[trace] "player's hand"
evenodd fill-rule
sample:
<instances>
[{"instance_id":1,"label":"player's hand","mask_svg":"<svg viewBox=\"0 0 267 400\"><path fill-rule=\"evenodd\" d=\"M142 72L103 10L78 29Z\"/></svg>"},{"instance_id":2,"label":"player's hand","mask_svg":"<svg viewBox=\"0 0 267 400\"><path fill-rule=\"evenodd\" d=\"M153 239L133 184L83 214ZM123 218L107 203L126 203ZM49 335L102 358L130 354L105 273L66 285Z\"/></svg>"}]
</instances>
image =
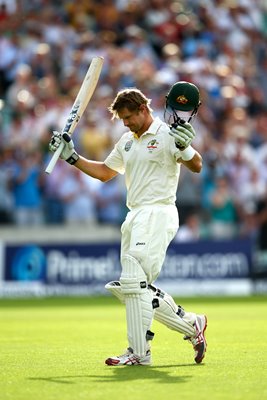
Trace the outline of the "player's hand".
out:
<instances>
[{"instance_id":1,"label":"player's hand","mask_svg":"<svg viewBox=\"0 0 267 400\"><path fill-rule=\"evenodd\" d=\"M173 136L177 147L180 149L184 149L189 146L196 135L195 131L191 124L187 122L183 123L185 124L174 126L172 126L169 132L170 135Z\"/></svg>"},{"instance_id":2,"label":"player's hand","mask_svg":"<svg viewBox=\"0 0 267 400\"><path fill-rule=\"evenodd\" d=\"M73 141L70 136L66 133L62 134L56 131L53 131L53 134L49 143L49 149L51 152L55 152L63 141L64 147L60 155L60 158L66 161L71 164L73 164L80 158L75 150Z\"/></svg>"}]
</instances>

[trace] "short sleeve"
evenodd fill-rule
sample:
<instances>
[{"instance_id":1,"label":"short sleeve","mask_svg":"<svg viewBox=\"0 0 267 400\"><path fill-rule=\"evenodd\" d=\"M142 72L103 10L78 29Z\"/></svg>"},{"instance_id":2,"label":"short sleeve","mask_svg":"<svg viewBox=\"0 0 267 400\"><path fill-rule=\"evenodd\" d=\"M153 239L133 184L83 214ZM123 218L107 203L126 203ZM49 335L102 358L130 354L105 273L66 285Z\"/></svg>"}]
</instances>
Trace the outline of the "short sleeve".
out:
<instances>
[{"instance_id":1,"label":"short sleeve","mask_svg":"<svg viewBox=\"0 0 267 400\"><path fill-rule=\"evenodd\" d=\"M114 147L110 154L107 157L104 161L104 164L108 166L110 168L116 171L121 174L123 174L125 173L125 169L123 159L121 153L119 149L119 141Z\"/></svg>"}]
</instances>

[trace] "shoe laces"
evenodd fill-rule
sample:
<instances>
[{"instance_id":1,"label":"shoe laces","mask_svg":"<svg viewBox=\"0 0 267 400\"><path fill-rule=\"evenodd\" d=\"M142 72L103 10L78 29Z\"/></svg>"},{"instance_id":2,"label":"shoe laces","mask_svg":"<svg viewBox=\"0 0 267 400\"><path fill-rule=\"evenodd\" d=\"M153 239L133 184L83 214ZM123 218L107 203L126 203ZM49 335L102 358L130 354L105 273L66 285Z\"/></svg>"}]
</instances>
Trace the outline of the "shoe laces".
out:
<instances>
[{"instance_id":1,"label":"shoe laces","mask_svg":"<svg viewBox=\"0 0 267 400\"><path fill-rule=\"evenodd\" d=\"M204 340L202 333L202 331L200 327L199 327L197 323L195 323L196 332L197 332L195 336L190 337L188 336L184 336L184 340L188 340L192 343L193 347L194 347L203 342Z\"/></svg>"},{"instance_id":2,"label":"shoe laces","mask_svg":"<svg viewBox=\"0 0 267 400\"><path fill-rule=\"evenodd\" d=\"M191 340L190 341L195 348L198 344L199 344L203 342L203 338L201 336L201 332L195 337L189 337L185 340L189 339L187 340Z\"/></svg>"},{"instance_id":3,"label":"shoe laces","mask_svg":"<svg viewBox=\"0 0 267 400\"><path fill-rule=\"evenodd\" d=\"M124 357L128 357L126 356L130 357L133 353L133 351L131 347L128 347L123 354L122 354L118 356L119 358Z\"/></svg>"}]
</instances>

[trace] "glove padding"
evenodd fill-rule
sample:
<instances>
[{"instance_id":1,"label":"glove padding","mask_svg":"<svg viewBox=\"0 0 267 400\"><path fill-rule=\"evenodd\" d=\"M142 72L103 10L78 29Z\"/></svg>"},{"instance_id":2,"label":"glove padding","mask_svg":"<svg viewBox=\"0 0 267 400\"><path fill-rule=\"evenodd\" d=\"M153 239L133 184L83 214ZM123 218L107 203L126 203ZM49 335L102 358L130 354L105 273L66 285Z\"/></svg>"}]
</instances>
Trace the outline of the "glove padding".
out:
<instances>
[{"instance_id":1,"label":"glove padding","mask_svg":"<svg viewBox=\"0 0 267 400\"><path fill-rule=\"evenodd\" d=\"M66 132L62 134L56 131L53 131L53 134L51 139L49 143L49 149L51 152L55 152L57 150L63 140L64 146L64 147L60 155L60 158L66 161L71 164L73 164L80 158L74 148L74 144L72 139L71 138Z\"/></svg>"},{"instance_id":2,"label":"glove padding","mask_svg":"<svg viewBox=\"0 0 267 400\"><path fill-rule=\"evenodd\" d=\"M184 149L189 146L196 135L195 131L191 124L187 122L185 122L181 125L173 126L172 127L169 132L170 135L174 137L176 146L180 149Z\"/></svg>"}]
</instances>

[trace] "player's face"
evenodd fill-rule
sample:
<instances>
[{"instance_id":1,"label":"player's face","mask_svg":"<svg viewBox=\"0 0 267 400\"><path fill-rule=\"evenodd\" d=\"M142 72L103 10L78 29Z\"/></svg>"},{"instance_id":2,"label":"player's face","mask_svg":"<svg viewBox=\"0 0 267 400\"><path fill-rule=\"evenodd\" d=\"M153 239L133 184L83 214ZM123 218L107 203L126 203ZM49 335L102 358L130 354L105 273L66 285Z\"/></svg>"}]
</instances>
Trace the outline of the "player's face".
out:
<instances>
[{"instance_id":1,"label":"player's face","mask_svg":"<svg viewBox=\"0 0 267 400\"><path fill-rule=\"evenodd\" d=\"M118 116L122 121L125 127L126 126L132 132L137 133L135 134L140 135L145 132L147 128L146 125L147 114L145 108L145 107L140 106L139 110L131 111L126 108L124 108L118 112Z\"/></svg>"}]
</instances>

